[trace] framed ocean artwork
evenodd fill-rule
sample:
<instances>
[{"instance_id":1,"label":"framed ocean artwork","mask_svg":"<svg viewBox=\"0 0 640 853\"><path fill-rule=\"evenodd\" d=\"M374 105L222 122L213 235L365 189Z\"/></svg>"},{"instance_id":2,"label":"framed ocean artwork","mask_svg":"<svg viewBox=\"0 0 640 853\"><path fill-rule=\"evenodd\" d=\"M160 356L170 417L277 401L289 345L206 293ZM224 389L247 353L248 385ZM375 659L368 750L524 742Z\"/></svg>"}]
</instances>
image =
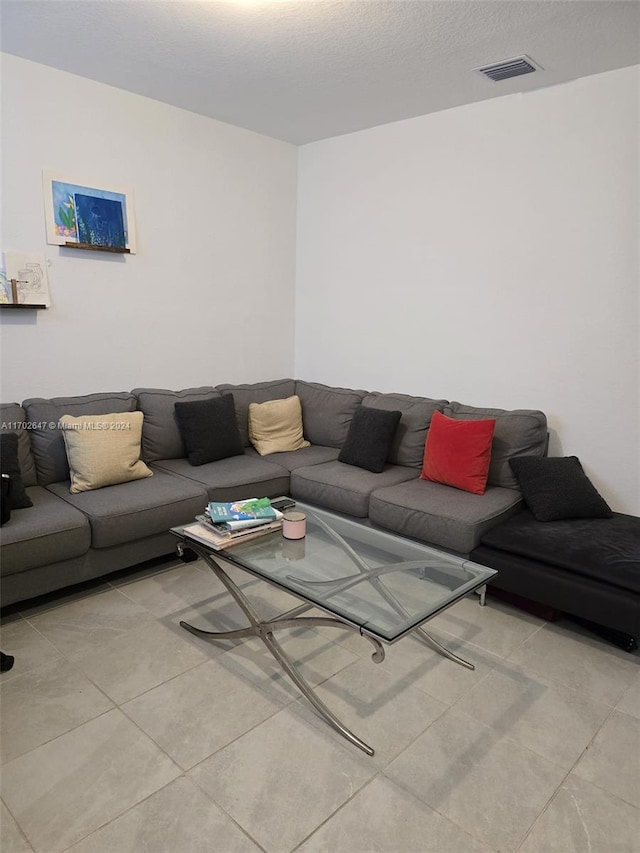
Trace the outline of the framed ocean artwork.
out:
<instances>
[{"instance_id":1,"label":"framed ocean artwork","mask_svg":"<svg viewBox=\"0 0 640 853\"><path fill-rule=\"evenodd\" d=\"M135 253L135 219L133 193L129 188L98 186L92 182L77 180L44 171L43 178L47 243L54 245L101 249L117 252Z\"/></svg>"}]
</instances>

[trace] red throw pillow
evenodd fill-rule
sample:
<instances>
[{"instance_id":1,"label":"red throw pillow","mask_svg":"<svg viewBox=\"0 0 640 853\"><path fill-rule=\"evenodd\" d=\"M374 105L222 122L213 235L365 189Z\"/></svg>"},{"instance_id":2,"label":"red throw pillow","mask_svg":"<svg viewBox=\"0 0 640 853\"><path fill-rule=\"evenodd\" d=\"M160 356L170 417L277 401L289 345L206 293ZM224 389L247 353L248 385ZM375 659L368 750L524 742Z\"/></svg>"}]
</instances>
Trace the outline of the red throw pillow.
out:
<instances>
[{"instance_id":1,"label":"red throw pillow","mask_svg":"<svg viewBox=\"0 0 640 853\"><path fill-rule=\"evenodd\" d=\"M484 494L491 460L491 449L496 419L472 420L459 420L447 417L436 410L433 415L427 435L421 478L455 487L479 495Z\"/></svg>"}]
</instances>

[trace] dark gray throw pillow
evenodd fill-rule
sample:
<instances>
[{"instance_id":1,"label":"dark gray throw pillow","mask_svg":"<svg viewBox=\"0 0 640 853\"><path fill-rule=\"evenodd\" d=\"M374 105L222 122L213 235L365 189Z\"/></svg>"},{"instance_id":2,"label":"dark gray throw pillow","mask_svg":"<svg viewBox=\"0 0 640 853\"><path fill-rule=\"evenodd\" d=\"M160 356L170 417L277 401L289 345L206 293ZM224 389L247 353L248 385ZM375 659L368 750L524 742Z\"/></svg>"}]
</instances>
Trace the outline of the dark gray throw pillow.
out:
<instances>
[{"instance_id":1,"label":"dark gray throw pillow","mask_svg":"<svg viewBox=\"0 0 640 853\"><path fill-rule=\"evenodd\" d=\"M568 457L514 457L508 461L518 481L525 503L537 520L543 522L579 518L610 518L613 512L586 475L578 458L574 456Z\"/></svg>"},{"instance_id":2,"label":"dark gray throw pillow","mask_svg":"<svg viewBox=\"0 0 640 853\"><path fill-rule=\"evenodd\" d=\"M366 469L375 473L382 472L391 448L395 433L401 417L401 411L388 411L366 407L361 405L355 410L345 442L338 457L340 462Z\"/></svg>"},{"instance_id":3,"label":"dark gray throw pillow","mask_svg":"<svg viewBox=\"0 0 640 853\"><path fill-rule=\"evenodd\" d=\"M32 507L33 503L25 491L18 459L18 446L19 438L16 432L3 432L0 438L0 473L9 475L11 479L9 501L11 510L16 509Z\"/></svg>"},{"instance_id":4,"label":"dark gray throw pillow","mask_svg":"<svg viewBox=\"0 0 640 853\"><path fill-rule=\"evenodd\" d=\"M225 394L219 397L175 403L175 411L179 429L191 465L197 466L229 457L244 454L244 448L236 419L233 395Z\"/></svg>"}]
</instances>

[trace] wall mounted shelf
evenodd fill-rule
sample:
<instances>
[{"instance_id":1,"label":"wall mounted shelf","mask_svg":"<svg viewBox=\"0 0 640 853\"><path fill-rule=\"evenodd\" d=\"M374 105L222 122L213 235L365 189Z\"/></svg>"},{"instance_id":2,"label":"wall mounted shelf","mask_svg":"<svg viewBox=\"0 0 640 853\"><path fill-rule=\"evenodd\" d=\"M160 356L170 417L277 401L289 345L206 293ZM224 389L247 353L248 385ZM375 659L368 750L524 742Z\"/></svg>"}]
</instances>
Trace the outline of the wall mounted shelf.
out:
<instances>
[{"instance_id":1,"label":"wall mounted shelf","mask_svg":"<svg viewBox=\"0 0 640 853\"><path fill-rule=\"evenodd\" d=\"M11 310L20 309L45 309L49 306L42 304L34 304L12 303L0 303L0 310L13 309Z\"/></svg>"},{"instance_id":2,"label":"wall mounted shelf","mask_svg":"<svg viewBox=\"0 0 640 853\"><path fill-rule=\"evenodd\" d=\"M0 309L44 309L48 307L47 305L40 303L24 303L19 301L19 297L18 284L28 284L27 281L10 278L11 286L12 303L0 303Z\"/></svg>"},{"instance_id":3,"label":"wall mounted shelf","mask_svg":"<svg viewBox=\"0 0 640 853\"><path fill-rule=\"evenodd\" d=\"M130 249L117 247L103 246L85 243L65 242L61 247L75 249L97 251L124 254L130 254Z\"/></svg>"}]
</instances>

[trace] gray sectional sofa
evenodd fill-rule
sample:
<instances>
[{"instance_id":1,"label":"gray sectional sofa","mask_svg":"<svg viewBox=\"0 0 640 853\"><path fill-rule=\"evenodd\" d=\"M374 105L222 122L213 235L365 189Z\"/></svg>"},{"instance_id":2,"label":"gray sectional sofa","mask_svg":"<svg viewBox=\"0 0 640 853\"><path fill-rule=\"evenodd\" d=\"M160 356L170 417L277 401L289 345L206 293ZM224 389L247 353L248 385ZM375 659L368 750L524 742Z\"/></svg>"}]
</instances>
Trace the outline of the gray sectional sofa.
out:
<instances>
[{"instance_id":1,"label":"gray sectional sofa","mask_svg":"<svg viewBox=\"0 0 640 853\"><path fill-rule=\"evenodd\" d=\"M339 388L289 378L245 385L222 384L176 391L140 387L128 392L50 399L36 398L1 406L2 429L18 432L21 476L34 507L14 510L9 522L0 529L1 602L4 606L173 553L175 542L168 528L190 521L203 510L207 501L290 494L298 500L332 510L447 550L467 555L479 542L484 532L519 510L522 498L507 462L513 455L545 455L548 424L541 411L483 409L431 398ZM141 454L154 476L71 495L64 438L57 424L62 415L100 415L137 411L144 412ZM482 496L420 479L427 430L435 410L458 419L497 418L487 490ZM198 466L190 466L175 416L175 402L207 399L231 392L245 453ZM388 462L379 474L337 461L354 413L359 405L402 412ZM249 404L294 396L300 397L305 437L311 445L296 451L260 456L249 443L247 421Z\"/></svg>"}]
</instances>

